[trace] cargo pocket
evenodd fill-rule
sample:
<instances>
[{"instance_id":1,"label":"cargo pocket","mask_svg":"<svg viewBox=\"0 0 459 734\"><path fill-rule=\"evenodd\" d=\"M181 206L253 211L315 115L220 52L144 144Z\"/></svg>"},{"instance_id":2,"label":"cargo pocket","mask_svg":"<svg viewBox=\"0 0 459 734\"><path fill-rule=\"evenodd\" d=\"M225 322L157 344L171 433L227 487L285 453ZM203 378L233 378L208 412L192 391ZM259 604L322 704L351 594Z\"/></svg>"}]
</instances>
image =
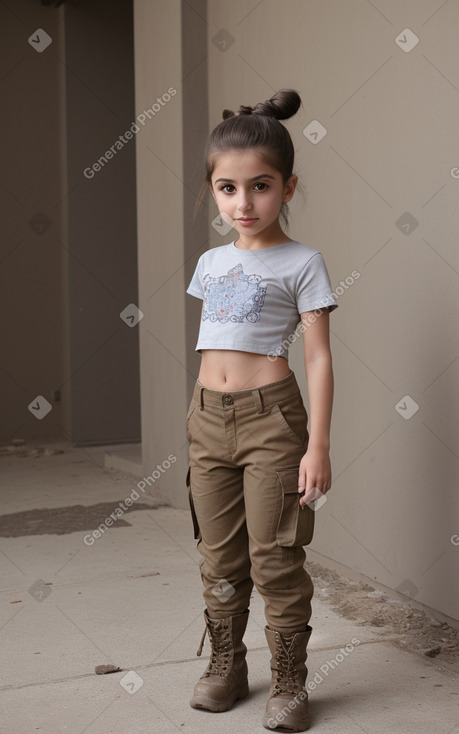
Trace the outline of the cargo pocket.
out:
<instances>
[{"instance_id":1,"label":"cargo pocket","mask_svg":"<svg viewBox=\"0 0 459 734\"><path fill-rule=\"evenodd\" d=\"M201 539L201 535L199 526L194 506L191 490L191 480L190 482L191 467L189 467L186 478L186 484L188 488L188 494L191 513L193 525L194 538L199 540Z\"/></svg>"},{"instance_id":2,"label":"cargo pocket","mask_svg":"<svg viewBox=\"0 0 459 734\"><path fill-rule=\"evenodd\" d=\"M303 510L299 503L300 497L298 490L299 465L276 469L282 495L282 505L277 530L277 545L285 547L302 546L310 543L313 536L315 515L313 510L305 505Z\"/></svg>"}]
</instances>

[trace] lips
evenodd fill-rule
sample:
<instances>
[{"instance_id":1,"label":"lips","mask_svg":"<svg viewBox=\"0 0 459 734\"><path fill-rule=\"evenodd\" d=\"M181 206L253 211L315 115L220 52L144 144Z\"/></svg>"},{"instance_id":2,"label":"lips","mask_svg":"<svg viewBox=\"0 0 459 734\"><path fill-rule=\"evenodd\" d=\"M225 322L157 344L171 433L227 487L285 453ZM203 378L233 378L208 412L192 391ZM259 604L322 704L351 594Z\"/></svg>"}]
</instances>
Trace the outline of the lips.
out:
<instances>
[{"instance_id":1,"label":"lips","mask_svg":"<svg viewBox=\"0 0 459 734\"><path fill-rule=\"evenodd\" d=\"M243 224L249 224L254 222L257 221L257 218L238 218L237 222L238 221Z\"/></svg>"}]
</instances>

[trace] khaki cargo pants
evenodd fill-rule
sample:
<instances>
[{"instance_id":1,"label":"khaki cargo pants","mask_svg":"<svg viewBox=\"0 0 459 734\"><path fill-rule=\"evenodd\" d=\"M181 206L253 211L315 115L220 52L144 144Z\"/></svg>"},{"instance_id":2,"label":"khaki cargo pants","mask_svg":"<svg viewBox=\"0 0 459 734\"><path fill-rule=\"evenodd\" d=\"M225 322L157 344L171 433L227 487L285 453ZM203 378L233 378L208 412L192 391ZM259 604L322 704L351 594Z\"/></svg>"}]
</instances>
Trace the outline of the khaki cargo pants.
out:
<instances>
[{"instance_id":1,"label":"khaki cargo pants","mask_svg":"<svg viewBox=\"0 0 459 734\"><path fill-rule=\"evenodd\" d=\"M204 589L204 598L210 617L220 618L240 613L248 607L254 583L264 601L266 621L270 628L287 634L304 629L311 616L312 580L304 568L305 554L303 547L312 540L315 512L308 507L300 509L298 489L298 469L308 444L307 415L295 377L292 371L286 378L257 388L230 392L211 391L197 381L186 417L187 434L190 442L187 482L195 536L202 558L200 568Z\"/></svg>"}]
</instances>

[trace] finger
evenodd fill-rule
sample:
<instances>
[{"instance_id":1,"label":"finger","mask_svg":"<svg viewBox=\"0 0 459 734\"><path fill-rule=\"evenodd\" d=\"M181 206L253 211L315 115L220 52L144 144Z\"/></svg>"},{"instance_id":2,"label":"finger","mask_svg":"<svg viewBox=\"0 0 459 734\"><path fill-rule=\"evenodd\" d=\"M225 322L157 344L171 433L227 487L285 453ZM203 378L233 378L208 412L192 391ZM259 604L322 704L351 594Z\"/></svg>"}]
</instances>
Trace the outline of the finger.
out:
<instances>
[{"instance_id":1,"label":"finger","mask_svg":"<svg viewBox=\"0 0 459 734\"><path fill-rule=\"evenodd\" d=\"M306 472L300 470L299 474L298 483L298 493L303 493L305 490L307 481L306 476Z\"/></svg>"},{"instance_id":2,"label":"finger","mask_svg":"<svg viewBox=\"0 0 459 734\"><path fill-rule=\"evenodd\" d=\"M324 493L316 486L310 488L305 492L303 497L300 500L300 504L305 505L315 500L320 498Z\"/></svg>"},{"instance_id":3,"label":"finger","mask_svg":"<svg viewBox=\"0 0 459 734\"><path fill-rule=\"evenodd\" d=\"M322 481L319 477L310 475L307 479L306 485L305 492L308 495L314 491L316 489L317 489L322 486L323 482Z\"/></svg>"}]
</instances>

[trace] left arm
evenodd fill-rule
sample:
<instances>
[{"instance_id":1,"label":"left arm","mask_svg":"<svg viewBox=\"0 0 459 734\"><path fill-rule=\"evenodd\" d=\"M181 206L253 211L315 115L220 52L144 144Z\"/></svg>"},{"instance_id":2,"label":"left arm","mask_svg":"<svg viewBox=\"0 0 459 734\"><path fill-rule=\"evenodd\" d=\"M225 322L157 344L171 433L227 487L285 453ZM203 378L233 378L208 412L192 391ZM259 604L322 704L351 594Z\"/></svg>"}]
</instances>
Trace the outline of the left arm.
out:
<instances>
[{"instance_id":1,"label":"left arm","mask_svg":"<svg viewBox=\"0 0 459 734\"><path fill-rule=\"evenodd\" d=\"M299 480L299 492L306 492L300 500L300 504L304 505L325 493L331 488L331 465L329 456L330 444L330 430L334 385L329 337L329 310L325 308L318 317L312 312L305 312L300 315L303 325L304 360L306 372L310 417L308 448L300 463Z\"/></svg>"}]
</instances>

